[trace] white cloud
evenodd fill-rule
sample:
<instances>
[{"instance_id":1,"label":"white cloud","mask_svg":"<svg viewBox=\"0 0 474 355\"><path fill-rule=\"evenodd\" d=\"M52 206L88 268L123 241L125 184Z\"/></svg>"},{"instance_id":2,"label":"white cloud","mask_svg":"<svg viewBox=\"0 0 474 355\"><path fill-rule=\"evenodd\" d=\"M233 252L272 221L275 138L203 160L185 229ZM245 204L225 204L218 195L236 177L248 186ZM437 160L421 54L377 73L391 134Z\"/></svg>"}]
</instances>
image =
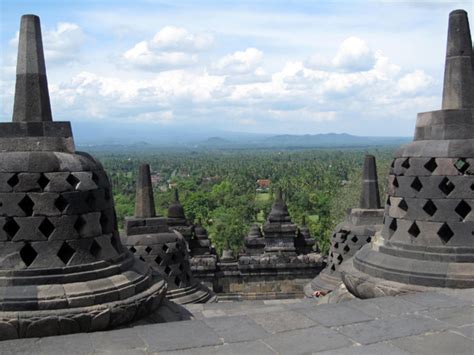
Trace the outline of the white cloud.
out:
<instances>
[{"instance_id":1,"label":"white cloud","mask_svg":"<svg viewBox=\"0 0 474 355\"><path fill-rule=\"evenodd\" d=\"M167 111L147 112L136 115L133 119L138 122L153 123L162 124L164 125L172 123L174 118L173 111L169 110Z\"/></svg>"},{"instance_id":2,"label":"white cloud","mask_svg":"<svg viewBox=\"0 0 474 355\"><path fill-rule=\"evenodd\" d=\"M336 55L332 60L332 64L337 68L348 71L358 71L369 70L373 65L375 61L375 58L373 53L365 42L359 38L353 36L348 38L342 42Z\"/></svg>"},{"instance_id":3,"label":"white cloud","mask_svg":"<svg viewBox=\"0 0 474 355\"><path fill-rule=\"evenodd\" d=\"M135 46L123 53L123 58L125 62L139 68L153 70L163 70L188 66L197 63L198 59L197 53L210 47L213 42L213 37L209 34L191 34L184 28L172 26L166 26L156 33L154 37L150 40L138 42Z\"/></svg>"},{"instance_id":4,"label":"white cloud","mask_svg":"<svg viewBox=\"0 0 474 355\"><path fill-rule=\"evenodd\" d=\"M245 74L254 71L258 76L259 74L264 75L264 69L258 67L262 60L263 56L263 52L255 48L248 48L244 51L237 51L231 54L225 56L219 59L214 65L215 68L221 72L227 74Z\"/></svg>"},{"instance_id":5,"label":"white cloud","mask_svg":"<svg viewBox=\"0 0 474 355\"><path fill-rule=\"evenodd\" d=\"M152 46L153 47L168 51L172 51L191 52L204 50L209 48L213 44L214 40L212 35L204 33L200 34L191 34L184 28L172 26L166 26L156 33L151 42Z\"/></svg>"},{"instance_id":6,"label":"white cloud","mask_svg":"<svg viewBox=\"0 0 474 355\"><path fill-rule=\"evenodd\" d=\"M398 80L398 86L399 92L404 93L415 93L421 91L433 83L433 79L422 70L416 70L412 72L405 75Z\"/></svg>"}]
</instances>

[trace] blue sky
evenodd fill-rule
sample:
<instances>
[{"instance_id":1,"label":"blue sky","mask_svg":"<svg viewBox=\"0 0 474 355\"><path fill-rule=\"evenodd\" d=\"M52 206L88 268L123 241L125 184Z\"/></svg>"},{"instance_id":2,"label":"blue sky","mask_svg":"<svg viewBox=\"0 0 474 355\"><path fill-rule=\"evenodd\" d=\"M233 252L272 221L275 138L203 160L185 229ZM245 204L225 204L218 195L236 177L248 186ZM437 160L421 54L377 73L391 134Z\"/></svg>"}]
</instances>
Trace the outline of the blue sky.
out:
<instances>
[{"instance_id":1,"label":"blue sky","mask_svg":"<svg viewBox=\"0 0 474 355\"><path fill-rule=\"evenodd\" d=\"M246 132L311 134L333 132L361 135L409 136L413 133L416 113L440 108L448 13L453 9L462 8L473 14L473 1L175 1L136 0L127 1L1 0L1 67L0 71L1 121L11 120L18 26L21 14L34 13L41 17L48 77L54 120L71 120L73 124L100 123L102 127L126 127L137 125L150 131L172 132L197 130Z\"/></svg>"}]
</instances>

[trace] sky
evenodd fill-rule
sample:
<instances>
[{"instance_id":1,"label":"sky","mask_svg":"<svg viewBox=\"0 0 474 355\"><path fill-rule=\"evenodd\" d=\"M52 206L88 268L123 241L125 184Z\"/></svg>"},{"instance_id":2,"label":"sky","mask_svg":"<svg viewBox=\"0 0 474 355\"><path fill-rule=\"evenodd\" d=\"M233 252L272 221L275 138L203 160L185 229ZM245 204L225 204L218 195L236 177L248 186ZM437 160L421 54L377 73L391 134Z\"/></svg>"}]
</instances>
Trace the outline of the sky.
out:
<instances>
[{"instance_id":1,"label":"sky","mask_svg":"<svg viewBox=\"0 0 474 355\"><path fill-rule=\"evenodd\" d=\"M334 132L366 136L412 136L417 113L440 109L445 55L448 13L460 7L473 14L473 1L358 1L280 1L244 0L234 1L80 0L0 0L0 121L10 121L12 112L19 22L22 14L32 13L40 16L53 115L56 121L67 120L101 130L135 127L151 132L241 132L275 134L313 134Z\"/></svg>"}]
</instances>

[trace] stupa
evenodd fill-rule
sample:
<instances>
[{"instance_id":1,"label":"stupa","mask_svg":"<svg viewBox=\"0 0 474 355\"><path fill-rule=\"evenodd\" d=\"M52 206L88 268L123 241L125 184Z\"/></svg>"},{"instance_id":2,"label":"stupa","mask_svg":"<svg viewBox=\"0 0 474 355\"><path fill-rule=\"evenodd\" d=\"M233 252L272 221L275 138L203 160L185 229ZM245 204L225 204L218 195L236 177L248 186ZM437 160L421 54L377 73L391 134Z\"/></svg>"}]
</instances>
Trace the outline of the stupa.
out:
<instances>
[{"instance_id":1,"label":"stupa","mask_svg":"<svg viewBox=\"0 0 474 355\"><path fill-rule=\"evenodd\" d=\"M295 240L298 228L297 225L292 222L288 210L287 206L282 196L282 189L279 188L269 216L263 226L263 230L265 242L265 246L264 250L266 254L277 254L296 255Z\"/></svg>"},{"instance_id":2,"label":"stupa","mask_svg":"<svg viewBox=\"0 0 474 355\"><path fill-rule=\"evenodd\" d=\"M175 230L182 234L186 240L190 257L190 263L193 276L206 286L212 289L214 288L215 279L217 268L217 257L216 252L212 245L207 233L199 220L197 224L191 223L186 217L184 210L180 202L178 189L174 189L173 200L168 209L168 224L171 230Z\"/></svg>"},{"instance_id":3,"label":"stupa","mask_svg":"<svg viewBox=\"0 0 474 355\"><path fill-rule=\"evenodd\" d=\"M136 259L122 247L118 233L110 181L101 164L87 153L76 152L70 122L53 122L48 91L39 17L25 14L21 19L13 117L13 122L0 124L0 339L36 337L101 330L121 325L148 314L158 308L166 291L166 284L162 278L153 277L151 270L146 264Z\"/></svg>"},{"instance_id":4,"label":"stupa","mask_svg":"<svg viewBox=\"0 0 474 355\"><path fill-rule=\"evenodd\" d=\"M331 245L327 265L324 270L309 283L305 287L305 295L311 297L315 291L329 292L337 288L342 282L341 275L339 269L342 262L346 261L350 258L363 246L370 242L374 235L382 229L383 215L384 211L381 207L379 195L376 161L374 156L370 155L365 155L362 177L362 189L360 197L359 208L354 208L349 211L345 221L337 225L331 239Z\"/></svg>"},{"instance_id":5,"label":"stupa","mask_svg":"<svg viewBox=\"0 0 474 355\"><path fill-rule=\"evenodd\" d=\"M455 10L449 14L449 21L443 95L441 110L418 114L413 142L400 148L396 153L389 176L388 193L382 232L368 245L355 254L352 262L345 263L341 269L344 283L349 291L358 297L365 298L442 288L469 288L474 287L474 184L474 58L467 13L463 10Z\"/></svg>"},{"instance_id":6,"label":"stupa","mask_svg":"<svg viewBox=\"0 0 474 355\"><path fill-rule=\"evenodd\" d=\"M263 253L265 247L265 243L259 224L252 224L248 234L245 238L244 243L245 248L244 255L259 255Z\"/></svg>"},{"instance_id":7,"label":"stupa","mask_svg":"<svg viewBox=\"0 0 474 355\"><path fill-rule=\"evenodd\" d=\"M306 218L307 217L303 216L302 225L299 227L295 241L295 246L297 254L307 254L313 252L314 246L316 245L316 241L312 237L309 229L306 223Z\"/></svg>"},{"instance_id":8,"label":"stupa","mask_svg":"<svg viewBox=\"0 0 474 355\"><path fill-rule=\"evenodd\" d=\"M139 168L137 180L135 210L135 216L125 218L125 234L122 238L123 244L140 259L150 265L154 273L162 277L168 283L168 290L166 297L170 300L179 304L202 303L216 300L215 294L211 291L194 279L191 271L186 241L180 233L174 230L169 230L167 218L156 216L149 164L142 164Z\"/></svg>"}]
</instances>

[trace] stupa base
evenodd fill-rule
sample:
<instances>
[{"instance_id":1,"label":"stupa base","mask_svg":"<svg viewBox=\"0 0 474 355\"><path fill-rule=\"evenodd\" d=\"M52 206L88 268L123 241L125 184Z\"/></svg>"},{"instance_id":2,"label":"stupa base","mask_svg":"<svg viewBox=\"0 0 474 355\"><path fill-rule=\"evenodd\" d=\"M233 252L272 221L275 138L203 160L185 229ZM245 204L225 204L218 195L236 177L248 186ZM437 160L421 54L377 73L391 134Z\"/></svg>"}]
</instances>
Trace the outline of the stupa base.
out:
<instances>
[{"instance_id":1,"label":"stupa base","mask_svg":"<svg viewBox=\"0 0 474 355\"><path fill-rule=\"evenodd\" d=\"M152 286L133 296L117 301L83 307L44 310L0 312L0 340L35 337L40 337L69 334L73 333L98 331L112 328L132 322L149 314L159 307L166 293L167 286L163 280L158 280Z\"/></svg>"},{"instance_id":2,"label":"stupa base","mask_svg":"<svg viewBox=\"0 0 474 355\"><path fill-rule=\"evenodd\" d=\"M178 304L185 305L185 304L208 303L212 303L217 302L217 297L214 292L198 282L197 282L192 285L187 287L176 289L168 290L166 297L169 300Z\"/></svg>"},{"instance_id":3,"label":"stupa base","mask_svg":"<svg viewBox=\"0 0 474 355\"><path fill-rule=\"evenodd\" d=\"M325 293L331 292L339 287L342 283L341 277L339 272L332 274L325 272L326 268L316 277L310 282L306 284L304 288L304 292L306 297L312 297L315 291L321 291Z\"/></svg>"}]
</instances>

